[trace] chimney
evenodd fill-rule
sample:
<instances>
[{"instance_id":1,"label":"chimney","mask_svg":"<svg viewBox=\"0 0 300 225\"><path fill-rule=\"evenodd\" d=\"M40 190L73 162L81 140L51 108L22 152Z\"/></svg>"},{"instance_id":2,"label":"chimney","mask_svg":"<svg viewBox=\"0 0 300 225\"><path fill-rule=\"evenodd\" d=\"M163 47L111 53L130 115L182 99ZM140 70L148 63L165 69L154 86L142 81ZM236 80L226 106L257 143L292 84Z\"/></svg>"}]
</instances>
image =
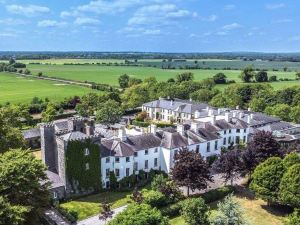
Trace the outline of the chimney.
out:
<instances>
[{"instance_id":1,"label":"chimney","mask_svg":"<svg viewBox=\"0 0 300 225\"><path fill-rule=\"evenodd\" d=\"M120 141L125 141L127 139L126 132L124 127L123 127L119 129L118 132L118 137L122 140Z\"/></svg>"},{"instance_id":2,"label":"chimney","mask_svg":"<svg viewBox=\"0 0 300 225\"><path fill-rule=\"evenodd\" d=\"M244 117L244 113L242 112L240 112L239 115L239 119L242 119Z\"/></svg>"},{"instance_id":3,"label":"chimney","mask_svg":"<svg viewBox=\"0 0 300 225\"><path fill-rule=\"evenodd\" d=\"M249 113L251 110L251 108L248 108Z\"/></svg>"},{"instance_id":4,"label":"chimney","mask_svg":"<svg viewBox=\"0 0 300 225\"><path fill-rule=\"evenodd\" d=\"M157 129L157 125L155 124L151 124L150 127L150 133L155 134L156 134Z\"/></svg>"},{"instance_id":5,"label":"chimney","mask_svg":"<svg viewBox=\"0 0 300 225\"><path fill-rule=\"evenodd\" d=\"M211 122L214 126L216 123L216 116L214 115L212 116L211 117Z\"/></svg>"},{"instance_id":6,"label":"chimney","mask_svg":"<svg viewBox=\"0 0 300 225\"><path fill-rule=\"evenodd\" d=\"M173 100L171 100L171 107L173 104Z\"/></svg>"},{"instance_id":7,"label":"chimney","mask_svg":"<svg viewBox=\"0 0 300 225\"><path fill-rule=\"evenodd\" d=\"M207 106L206 109L206 111L209 111L209 106Z\"/></svg>"},{"instance_id":8,"label":"chimney","mask_svg":"<svg viewBox=\"0 0 300 225\"><path fill-rule=\"evenodd\" d=\"M219 115L220 115L222 111L219 107L217 112L218 114Z\"/></svg>"},{"instance_id":9,"label":"chimney","mask_svg":"<svg viewBox=\"0 0 300 225\"><path fill-rule=\"evenodd\" d=\"M192 102L192 98L190 98L189 101Z\"/></svg>"},{"instance_id":10,"label":"chimney","mask_svg":"<svg viewBox=\"0 0 300 225\"><path fill-rule=\"evenodd\" d=\"M248 115L247 122L249 124L252 122L253 118L253 114L249 114L251 115Z\"/></svg>"},{"instance_id":11,"label":"chimney","mask_svg":"<svg viewBox=\"0 0 300 225\"><path fill-rule=\"evenodd\" d=\"M239 110L239 106L237 104L236 109L237 110Z\"/></svg>"},{"instance_id":12,"label":"chimney","mask_svg":"<svg viewBox=\"0 0 300 225\"><path fill-rule=\"evenodd\" d=\"M208 116L213 116L214 114L214 112L211 108L208 112Z\"/></svg>"},{"instance_id":13,"label":"chimney","mask_svg":"<svg viewBox=\"0 0 300 225\"><path fill-rule=\"evenodd\" d=\"M230 122L230 113L228 112L225 113L225 118L226 122Z\"/></svg>"},{"instance_id":14,"label":"chimney","mask_svg":"<svg viewBox=\"0 0 300 225\"><path fill-rule=\"evenodd\" d=\"M191 125L191 130L195 131L196 133L198 130L198 123L194 122L192 122Z\"/></svg>"},{"instance_id":15,"label":"chimney","mask_svg":"<svg viewBox=\"0 0 300 225\"><path fill-rule=\"evenodd\" d=\"M237 114L238 113L234 112L233 113L232 117L235 118Z\"/></svg>"},{"instance_id":16,"label":"chimney","mask_svg":"<svg viewBox=\"0 0 300 225\"><path fill-rule=\"evenodd\" d=\"M194 114L194 118L196 119L200 118L200 113L197 109Z\"/></svg>"},{"instance_id":17,"label":"chimney","mask_svg":"<svg viewBox=\"0 0 300 225\"><path fill-rule=\"evenodd\" d=\"M182 135L184 135L184 125L180 124L177 124L177 132L181 134Z\"/></svg>"}]
</instances>

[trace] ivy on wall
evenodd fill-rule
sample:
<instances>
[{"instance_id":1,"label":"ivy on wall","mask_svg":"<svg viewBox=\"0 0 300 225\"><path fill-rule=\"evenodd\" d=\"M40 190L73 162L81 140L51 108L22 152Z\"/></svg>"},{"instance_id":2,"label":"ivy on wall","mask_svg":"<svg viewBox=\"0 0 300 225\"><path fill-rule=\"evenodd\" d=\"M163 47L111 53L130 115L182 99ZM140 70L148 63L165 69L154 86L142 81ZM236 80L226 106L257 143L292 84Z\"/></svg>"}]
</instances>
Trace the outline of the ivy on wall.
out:
<instances>
[{"instance_id":1,"label":"ivy on wall","mask_svg":"<svg viewBox=\"0 0 300 225\"><path fill-rule=\"evenodd\" d=\"M78 189L83 189L94 188L94 190L98 190L102 188L101 181L101 168L100 149L98 145L93 143L88 139L84 141L72 141L68 143L66 154L66 171L69 181L78 181ZM86 147L89 151L89 155L85 155L85 151ZM89 166L89 169L86 169L87 162Z\"/></svg>"}]
</instances>

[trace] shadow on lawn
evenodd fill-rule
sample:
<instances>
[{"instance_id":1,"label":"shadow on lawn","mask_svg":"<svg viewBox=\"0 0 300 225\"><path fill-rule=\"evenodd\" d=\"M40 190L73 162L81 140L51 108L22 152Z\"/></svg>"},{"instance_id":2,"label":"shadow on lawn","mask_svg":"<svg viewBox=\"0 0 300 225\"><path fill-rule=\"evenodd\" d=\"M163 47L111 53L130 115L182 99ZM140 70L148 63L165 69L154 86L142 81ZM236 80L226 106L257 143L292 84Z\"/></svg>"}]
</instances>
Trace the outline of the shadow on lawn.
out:
<instances>
[{"instance_id":1,"label":"shadow on lawn","mask_svg":"<svg viewBox=\"0 0 300 225\"><path fill-rule=\"evenodd\" d=\"M107 202L112 203L117 201L122 200L126 201L126 197L132 193L130 192L103 192L93 195L91 195L84 197L76 199L76 201L81 202L98 203Z\"/></svg>"}]
</instances>

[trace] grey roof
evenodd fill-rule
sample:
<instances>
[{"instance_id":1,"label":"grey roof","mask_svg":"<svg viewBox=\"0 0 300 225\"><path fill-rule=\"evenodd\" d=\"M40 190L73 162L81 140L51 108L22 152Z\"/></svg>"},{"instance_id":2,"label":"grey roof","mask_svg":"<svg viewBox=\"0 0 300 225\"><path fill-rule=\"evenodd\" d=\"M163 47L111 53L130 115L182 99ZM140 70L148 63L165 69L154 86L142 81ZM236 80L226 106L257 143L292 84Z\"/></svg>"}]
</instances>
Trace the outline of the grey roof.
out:
<instances>
[{"instance_id":1,"label":"grey roof","mask_svg":"<svg viewBox=\"0 0 300 225\"><path fill-rule=\"evenodd\" d=\"M77 131L73 131L71 132L70 132L66 134L61 135L60 137L64 139L62 140L69 141L77 140L79 139L86 138L89 136L81 132Z\"/></svg>"},{"instance_id":2,"label":"grey roof","mask_svg":"<svg viewBox=\"0 0 300 225\"><path fill-rule=\"evenodd\" d=\"M168 149L172 149L177 148L184 147L188 145L188 140L177 132L172 132L174 133L168 132L163 132L161 143L161 146Z\"/></svg>"},{"instance_id":3,"label":"grey roof","mask_svg":"<svg viewBox=\"0 0 300 225\"><path fill-rule=\"evenodd\" d=\"M37 138L41 136L40 129L38 128L34 128L32 129L26 130L22 132L24 139L27 140L25 139Z\"/></svg>"},{"instance_id":4,"label":"grey roof","mask_svg":"<svg viewBox=\"0 0 300 225\"><path fill-rule=\"evenodd\" d=\"M189 101L178 99L170 100L172 99L159 99L161 100L157 100L143 104L143 106L154 108L160 108L175 111L181 113L188 113L190 114L195 112L196 111L200 111L206 109L208 105L204 103L200 103L191 101Z\"/></svg>"},{"instance_id":5,"label":"grey roof","mask_svg":"<svg viewBox=\"0 0 300 225\"><path fill-rule=\"evenodd\" d=\"M56 188L64 186L64 184L60 177L59 176L59 175L48 170L46 172L47 177L51 183L51 188Z\"/></svg>"},{"instance_id":6,"label":"grey roof","mask_svg":"<svg viewBox=\"0 0 300 225\"><path fill-rule=\"evenodd\" d=\"M58 120L54 121L54 123L56 131L59 131L68 130L68 120L66 119L60 119L62 120Z\"/></svg>"},{"instance_id":7,"label":"grey roof","mask_svg":"<svg viewBox=\"0 0 300 225\"><path fill-rule=\"evenodd\" d=\"M103 157L112 156L125 157L130 156L134 154L134 150L133 147L126 143L121 141L120 139L117 139L113 140L106 140L101 142L101 156Z\"/></svg>"},{"instance_id":8,"label":"grey roof","mask_svg":"<svg viewBox=\"0 0 300 225\"><path fill-rule=\"evenodd\" d=\"M283 130L295 127L293 125L287 122L281 121L280 122L272 123L262 127L256 128L259 130L270 131L270 132Z\"/></svg>"}]
</instances>

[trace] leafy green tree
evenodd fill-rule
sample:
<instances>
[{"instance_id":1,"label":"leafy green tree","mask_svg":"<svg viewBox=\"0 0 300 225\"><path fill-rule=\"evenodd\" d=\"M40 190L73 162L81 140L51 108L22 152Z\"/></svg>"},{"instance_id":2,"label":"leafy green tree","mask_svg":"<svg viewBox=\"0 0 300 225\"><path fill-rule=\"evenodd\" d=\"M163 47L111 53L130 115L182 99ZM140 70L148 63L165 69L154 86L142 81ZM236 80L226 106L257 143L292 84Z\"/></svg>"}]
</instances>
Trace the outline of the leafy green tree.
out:
<instances>
[{"instance_id":1,"label":"leafy green tree","mask_svg":"<svg viewBox=\"0 0 300 225\"><path fill-rule=\"evenodd\" d=\"M257 196L268 202L268 204L279 202L279 189L281 178L282 178L285 171L285 167L282 162L282 160L278 157L272 157L257 166L252 176L252 181L250 185L250 189L254 191Z\"/></svg>"},{"instance_id":2,"label":"leafy green tree","mask_svg":"<svg viewBox=\"0 0 300 225\"><path fill-rule=\"evenodd\" d=\"M140 85L136 85L126 89L124 93L121 96L122 102L122 106L127 109L133 109L140 106L144 103L149 101L150 100L149 95L149 91L148 87L142 84Z\"/></svg>"},{"instance_id":3,"label":"leafy green tree","mask_svg":"<svg viewBox=\"0 0 300 225\"><path fill-rule=\"evenodd\" d=\"M151 183L151 189L154 190L158 190L163 186L165 186L169 179L162 174L159 174L155 175Z\"/></svg>"},{"instance_id":4,"label":"leafy green tree","mask_svg":"<svg viewBox=\"0 0 300 225\"><path fill-rule=\"evenodd\" d=\"M276 116L285 121L291 121L290 116L291 111L291 107L289 105L285 104L278 104L274 106L270 106L266 107L265 112L270 115Z\"/></svg>"},{"instance_id":5,"label":"leafy green tree","mask_svg":"<svg viewBox=\"0 0 300 225\"><path fill-rule=\"evenodd\" d=\"M162 216L159 210L150 206L146 204L130 204L127 209L120 213L113 219L109 222L109 225L142 225L168 225L169 223L167 218Z\"/></svg>"},{"instance_id":6,"label":"leafy green tree","mask_svg":"<svg viewBox=\"0 0 300 225\"><path fill-rule=\"evenodd\" d=\"M173 168L171 172L172 178L178 185L187 187L187 194L189 195L190 188L193 192L196 189L205 189L207 186L209 181L212 181L212 177L209 170L209 166L207 162L203 159L201 155L193 151L185 149L179 151L175 156L175 163Z\"/></svg>"},{"instance_id":7,"label":"leafy green tree","mask_svg":"<svg viewBox=\"0 0 300 225\"><path fill-rule=\"evenodd\" d=\"M252 78L255 76L255 71L253 67L251 66L247 66L249 67L244 68L241 73L240 76L241 80L246 83L247 83L251 82Z\"/></svg>"},{"instance_id":8,"label":"leafy green tree","mask_svg":"<svg viewBox=\"0 0 300 225\"><path fill-rule=\"evenodd\" d=\"M181 204L181 214L183 217L186 223L190 225L206 225L209 223L208 220L208 208L205 202L202 198L193 198L185 200Z\"/></svg>"},{"instance_id":9,"label":"leafy green tree","mask_svg":"<svg viewBox=\"0 0 300 225\"><path fill-rule=\"evenodd\" d=\"M289 215L286 222L285 221L285 225L299 225L300 223L300 212L299 210L295 210L292 214Z\"/></svg>"},{"instance_id":10,"label":"leafy green tree","mask_svg":"<svg viewBox=\"0 0 300 225\"><path fill-rule=\"evenodd\" d=\"M134 85L136 85L142 83L142 80L138 78L131 77L129 78L128 87L130 87Z\"/></svg>"},{"instance_id":11,"label":"leafy green tree","mask_svg":"<svg viewBox=\"0 0 300 225\"><path fill-rule=\"evenodd\" d=\"M50 122L54 120L57 114L57 111L55 105L53 103L49 103L47 106L46 110L42 113L42 121L45 122Z\"/></svg>"},{"instance_id":12,"label":"leafy green tree","mask_svg":"<svg viewBox=\"0 0 300 225\"><path fill-rule=\"evenodd\" d=\"M126 74L121 75L118 79L119 83L119 84L121 88L127 88L129 83L129 76Z\"/></svg>"},{"instance_id":13,"label":"leafy green tree","mask_svg":"<svg viewBox=\"0 0 300 225\"><path fill-rule=\"evenodd\" d=\"M12 216L16 221L20 221L25 220L24 224L35 224L43 212L43 208L49 204L49 194L48 190L49 186L45 172L46 169L43 163L35 158L30 152L18 149L19 150L12 150L0 155L0 191L2 198L0 201L2 201L1 205L9 204L11 207L7 210L11 210ZM17 214L13 213L18 210Z\"/></svg>"},{"instance_id":14,"label":"leafy green tree","mask_svg":"<svg viewBox=\"0 0 300 225\"><path fill-rule=\"evenodd\" d=\"M277 80L277 76L273 75L269 77L269 82L276 82Z\"/></svg>"},{"instance_id":15,"label":"leafy green tree","mask_svg":"<svg viewBox=\"0 0 300 225\"><path fill-rule=\"evenodd\" d=\"M190 94L190 98L194 100L195 101L201 102L205 102L207 103L213 99L213 98L217 93L218 92L207 89L199 89L199 90L194 92Z\"/></svg>"},{"instance_id":16,"label":"leafy green tree","mask_svg":"<svg viewBox=\"0 0 300 225\"><path fill-rule=\"evenodd\" d=\"M296 78L300 78L300 72L297 72L296 74Z\"/></svg>"},{"instance_id":17,"label":"leafy green tree","mask_svg":"<svg viewBox=\"0 0 300 225\"><path fill-rule=\"evenodd\" d=\"M123 114L123 111L119 103L113 100L109 100L101 105L96 113L96 118L98 122L106 124L113 124L119 122Z\"/></svg>"},{"instance_id":18,"label":"leafy green tree","mask_svg":"<svg viewBox=\"0 0 300 225\"><path fill-rule=\"evenodd\" d=\"M298 153L294 152L291 153L285 156L285 158L283 160L283 164L286 168L287 169L294 165L298 163L300 163L300 155Z\"/></svg>"},{"instance_id":19,"label":"leafy green tree","mask_svg":"<svg viewBox=\"0 0 300 225\"><path fill-rule=\"evenodd\" d=\"M249 106L251 109L252 110L256 112L264 112L265 109L267 105L265 101L265 99L261 98L254 98L250 101Z\"/></svg>"},{"instance_id":20,"label":"leafy green tree","mask_svg":"<svg viewBox=\"0 0 300 225\"><path fill-rule=\"evenodd\" d=\"M217 213L212 214L212 215L209 220L211 225L248 225L248 222L245 220L242 209L238 202L233 198L233 195L229 195L225 197L224 201L218 203L218 208L216 212Z\"/></svg>"},{"instance_id":21,"label":"leafy green tree","mask_svg":"<svg viewBox=\"0 0 300 225\"><path fill-rule=\"evenodd\" d=\"M160 208L166 205L167 203L167 199L165 195L159 191L157 190L148 190L144 189L142 193L143 197L143 202L146 204L150 205L152 207Z\"/></svg>"},{"instance_id":22,"label":"leafy green tree","mask_svg":"<svg viewBox=\"0 0 300 225\"><path fill-rule=\"evenodd\" d=\"M195 78L194 77L193 73L189 72L186 72L176 75L176 82L180 83L184 81L191 81Z\"/></svg>"},{"instance_id":23,"label":"leafy green tree","mask_svg":"<svg viewBox=\"0 0 300 225\"><path fill-rule=\"evenodd\" d=\"M259 72L255 74L255 78L256 82L268 82L268 73L265 71L259 71Z\"/></svg>"},{"instance_id":24,"label":"leafy green tree","mask_svg":"<svg viewBox=\"0 0 300 225\"><path fill-rule=\"evenodd\" d=\"M292 107L291 106L290 118L292 121L298 124L300 123L300 105Z\"/></svg>"},{"instance_id":25,"label":"leafy green tree","mask_svg":"<svg viewBox=\"0 0 300 225\"><path fill-rule=\"evenodd\" d=\"M227 79L226 75L223 73L217 73L217 74L213 76L213 79L216 84L224 84L228 81L225 79Z\"/></svg>"},{"instance_id":26,"label":"leafy green tree","mask_svg":"<svg viewBox=\"0 0 300 225\"><path fill-rule=\"evenodd\" d=\"M286 204L292 207L299 208L300 208L300 164L298 163L288 169L281 180L280 187L280 193L281 201Z\"/></svg>"}]
</instances>

